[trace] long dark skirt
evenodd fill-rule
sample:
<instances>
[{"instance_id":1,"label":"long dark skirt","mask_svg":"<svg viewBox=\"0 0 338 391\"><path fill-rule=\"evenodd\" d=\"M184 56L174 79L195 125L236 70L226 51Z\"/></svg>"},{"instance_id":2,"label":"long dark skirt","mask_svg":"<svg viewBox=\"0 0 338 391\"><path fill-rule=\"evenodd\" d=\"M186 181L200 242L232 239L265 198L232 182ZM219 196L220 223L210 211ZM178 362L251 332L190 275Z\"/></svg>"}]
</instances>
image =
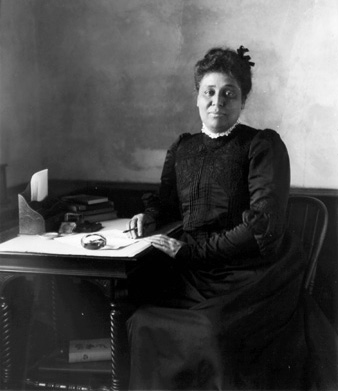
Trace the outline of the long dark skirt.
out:
<instances>
[{"instance_id":1,"label":"long dark skirt","mask_svg":"<svg viewBox=\"0 0 338 391\"><path fill-rule=\"evenodd\" d=\"M145 273L141 283L137 284L137 296L150 304L143 303L127 322L131 354L130 389L139 390L274 390L333 389L337 386L336 353L334 333L326 321L318 315L318 309L313 302L303 291L304 262L296 244L289 240L285 242L283 255L274 263L244 272L237 270L239 284L223 284L226 288L214 297L206 298L193 282L198 281L196 274L191 279L191 272L176 266L158 267L160 279L152 273L153 279L160 281L161 292L143 288L155 287L150 283L149 273ZM318 335L323 335L322 341L318 345ZM247 277L242 279L241 273Z\"/></svg>"}]
</instances>

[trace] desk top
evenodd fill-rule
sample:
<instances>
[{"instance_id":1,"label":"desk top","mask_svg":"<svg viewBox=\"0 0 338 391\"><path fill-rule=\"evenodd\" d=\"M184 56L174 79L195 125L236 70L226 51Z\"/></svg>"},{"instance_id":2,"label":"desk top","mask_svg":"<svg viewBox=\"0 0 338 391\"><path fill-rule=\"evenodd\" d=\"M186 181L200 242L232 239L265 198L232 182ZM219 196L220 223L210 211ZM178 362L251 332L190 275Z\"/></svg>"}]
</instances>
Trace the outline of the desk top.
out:
<instances>
[{"instance_id":1,"label":"desk top","mask_svg":"<svg viewBox=\"0 0 338 391\"><path fill-rule=\"evenodd\" d=\"M142 239L129 239L122 231L126 229L126 225L129 219L118 219L104 222L103 223L104 227L98 233L105 237L107 241L107 246L97 250L93 250L85 249L81 244L81 239L89 234L87 233L80 233L51 238L45 235L20 235L12 239L0 244L0 254L5 253L18 253L68 255L86 257L93 257L97 258L101 257L118 258L132 258L151 246L148 242Z\"/></svg>"},{"instance_id":2,"label":"desk top","mask_svg":"<svg viewBox=\"0 0 338 391\"><path fill-rule=\"evenodd\" d=\"M110 221L104 222L104 228L98 232L107 239L107 246L97 250L90 250L82 247L80 239L88 233L82 233L51 239L38 235L22 235L0 244L0 272L19 273L52 274L79 276L126 278L126 263L134 262L142 257L153 248L149 243L141 239L136 240L128 239L126 235L122 233L129 219L117 219ZM159 231L170 234L180 227L180 223L174 223L164 227Z\"/></svg>"}]
</instances>

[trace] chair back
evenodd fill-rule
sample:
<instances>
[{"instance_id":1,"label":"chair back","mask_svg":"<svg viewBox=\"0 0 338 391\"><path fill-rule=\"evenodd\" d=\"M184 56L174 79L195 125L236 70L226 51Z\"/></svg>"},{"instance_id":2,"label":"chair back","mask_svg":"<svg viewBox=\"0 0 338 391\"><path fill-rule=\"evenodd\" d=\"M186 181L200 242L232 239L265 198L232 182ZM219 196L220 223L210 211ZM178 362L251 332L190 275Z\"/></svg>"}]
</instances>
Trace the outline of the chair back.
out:
<instances>
[{"instance_id":1,"label":"chair back","mask_svg":"<svg viewBox=\"0 0 338 391\"><path fill-rule=\"evenodd\" d=\"M328 212L324 203L315 197L305 196L299 196L293 195L289 197L286 217L287 227L291 233L297 235L300 239L307 257L307 266L304 283L304 287L311 295L313 290L316 273L318 258L320 252L325 238L328 222Z\"/></svg>"}]
</instances>

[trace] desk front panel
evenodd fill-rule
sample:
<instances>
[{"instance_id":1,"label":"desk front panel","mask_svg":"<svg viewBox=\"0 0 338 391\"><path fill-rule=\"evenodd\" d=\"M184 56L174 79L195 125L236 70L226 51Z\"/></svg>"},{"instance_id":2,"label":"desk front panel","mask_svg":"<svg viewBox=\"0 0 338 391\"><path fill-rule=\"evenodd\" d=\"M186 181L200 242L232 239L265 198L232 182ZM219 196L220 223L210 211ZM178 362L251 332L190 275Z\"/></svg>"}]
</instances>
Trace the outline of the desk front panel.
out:
<instances>
[{"instance_id":1,"label":"desk front panel","mask_svg":"<svg viewBox=\"0 0 338 391\"><path fill-rule=\"evenodd\" d=\"M121 278L123 279L127 277L127 264L131 264L136 262L136 258L116 258L73 256L42 254L12 253L2 253L0 256L0 272L11 273L46 274L85 277L108 278ZM137 256L140 258L141 254Z\"/></svg>"}]
</instances>

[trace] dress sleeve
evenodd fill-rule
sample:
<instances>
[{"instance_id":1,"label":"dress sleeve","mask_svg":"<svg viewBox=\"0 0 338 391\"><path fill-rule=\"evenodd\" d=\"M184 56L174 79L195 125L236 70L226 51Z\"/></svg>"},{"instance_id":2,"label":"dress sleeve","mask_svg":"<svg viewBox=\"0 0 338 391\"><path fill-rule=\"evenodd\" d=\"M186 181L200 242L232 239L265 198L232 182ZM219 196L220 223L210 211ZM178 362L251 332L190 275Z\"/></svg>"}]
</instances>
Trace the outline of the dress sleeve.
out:
<instances>
[{"instance_id":1,"label":"dress sleeve","mask_svg":"<svg viewBox=\"0 0 338 391\"><path fill-rule=\"evenodd\" d=\"M267 129L258 133L251 143L249 154L249 163L248 184L250 196L250 209L242 212L242 223L230 230L223 230L212 235L203 242L184 245L176 255L177 259L184 259L194 264L216 261L225 264L234 264L242 258L256 254L265 257L273 255L278 250L284 231L284 221L289 192L290 180L290 170L288 153L284 143L275 131Z\"/></svg>"},{"instance_id":2,"label":"dress sleeve","mask_svg":"<svg viewBox=\"0 0 338 391\"><path fill-rule=\"evenodd\" d=\"M181 216L177 191L175 166L177 149L182 139L191 135L188 133L184 133L178 137L178 138L171 146L168 150L166 156L161 176L161 183L159 191L159 196L154 196L147 201L145 213L150 214L156 221L158 226L172 221L180 220Z\"/></svg>"}]
</instances>

